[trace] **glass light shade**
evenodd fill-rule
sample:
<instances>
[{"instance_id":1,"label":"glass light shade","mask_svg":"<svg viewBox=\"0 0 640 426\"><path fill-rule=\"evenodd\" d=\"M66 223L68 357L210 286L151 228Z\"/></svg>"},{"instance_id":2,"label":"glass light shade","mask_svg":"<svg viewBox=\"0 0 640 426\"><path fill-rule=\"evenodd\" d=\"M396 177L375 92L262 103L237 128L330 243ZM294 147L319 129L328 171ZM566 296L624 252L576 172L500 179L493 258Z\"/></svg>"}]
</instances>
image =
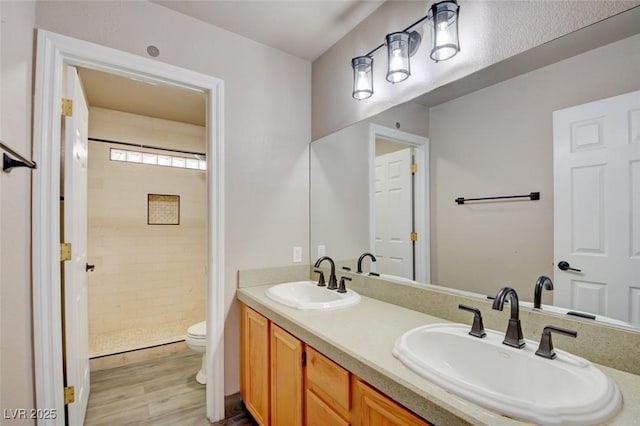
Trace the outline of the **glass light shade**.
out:
<instances>
[{"instance_id":1,"label":"glass light shade","mask_svg":"<svg viewBox=\"0 0 640 426\"><path fill-rule=\"evenodd\" d=\"M459 7L456 1L452 0L446 0L441 2L433 4L430 9L429 16L431 25L432 47L430 56L435 62L450 59L460 51L458 35L458 23Z\"/></svg>"},{"instance_id":2,"label":"glass light shade","mask_svg":"<svg viewBox=\"0 0 640 426\"><path fill-rule=\"evenodd\" d=\"M361 100L369 98L373 95L373 83L372 78L373 62L373 58L368 56L361 56L352 59L353 76L354 80L353 91L352 95L354 99Z\"/></svg>"},{"instance_id":3,"label":"glass light shade","mask_svg":"<svg viewBox=\"0 0 640 426\"><path fill-rule=\"evenodd\" d=\"M397 83L407 79L410 75L409 42L410 34L407 32L397 32L386 35L386 39L388 59L388 69L386 79L392 83Z\"/></svg>"}]
</instances>

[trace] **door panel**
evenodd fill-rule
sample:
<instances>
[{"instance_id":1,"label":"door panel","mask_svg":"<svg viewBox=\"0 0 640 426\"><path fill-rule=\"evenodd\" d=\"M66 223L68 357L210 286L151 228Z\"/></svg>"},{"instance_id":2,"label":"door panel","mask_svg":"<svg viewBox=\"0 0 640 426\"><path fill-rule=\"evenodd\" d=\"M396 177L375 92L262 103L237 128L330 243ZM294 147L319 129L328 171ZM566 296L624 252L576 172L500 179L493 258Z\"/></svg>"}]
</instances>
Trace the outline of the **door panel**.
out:
<instances>
[{"instance_id":1,"label":"door panel","mask_svg":"<svg viewBox=\"0 0 640 426\"><path fill-rule=\"evenodd\" d=\"M602 164L588 167L581 167L572 169L571 181L573 198L571 217L573 225L571 230L572 236L572 252L577 253L606 255L604 246L605 238L604 190L605 168Z\"/></svg>"}]
</instances>

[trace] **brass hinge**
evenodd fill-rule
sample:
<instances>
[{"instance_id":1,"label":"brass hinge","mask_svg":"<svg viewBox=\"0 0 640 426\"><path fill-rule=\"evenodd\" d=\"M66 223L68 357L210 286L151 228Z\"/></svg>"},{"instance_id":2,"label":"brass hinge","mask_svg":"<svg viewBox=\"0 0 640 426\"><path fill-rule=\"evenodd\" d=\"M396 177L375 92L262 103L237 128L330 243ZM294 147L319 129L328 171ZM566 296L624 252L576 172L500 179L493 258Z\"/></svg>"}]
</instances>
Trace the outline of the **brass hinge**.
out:
<instances>
[{"instance_id":1,"label":"brass hinge","mask_svg":"<svg viewBox=\"0 0 640 426\"><path fill-rule=\"evenodd\" d=\"M307 356L306 352L302 352L302 366L305 367L307 363Z\"/></svg>"},{"instance_id":2,"label":"brass hinge","mask_svg":"<svg viewBox=\"0 0 640 426\"><path fill-rule=\"evenodd\" d=\"M410 166L410 171L412 174L416 174L418 170L418 165L416 163L412 163Z\"/></svg>"},{"instance_id":3,"label":"brass hinge","mask_svg":"<svg viewBox=\"0 0 640 426\"><path fill-rule=\"evenodd\" d=\"M413 241L417 241L418 237L418 236L417 232L411 232L410 237L412 242Z\"/></svg>"},{"instance_id":4,"label":"brass hinge","mask_svg":"<svg viewBox=\"0 0 640 426\"><path fill-rule=\"evenodd\" d=\"M73 108L73 103L71 99L63 98L62 99L62 106L61 108L62 112L61 112L63 116L68 117L72 116Z\"/></svg>"},{"instance_id":5,"label":"brass hinge","mask_svg":"<svg viewBox=\"0 0 640 426\"><path fill-rule=\"evenodd\" d=\"M61 243L60 246L60 261L62 262L71 260L71 244L69 243Z\"/></svg>"},{"instance_id":6,"label":"brass hinge","mask_svg":"<svg viewBox=\"0 0 640 426\"><path fill-rule=\"evenodd\" d=\"M64 387L64 404L66 405L75 402L75 391L74 386L67 386L69 387Z\"/></svg>"}]
</instances>

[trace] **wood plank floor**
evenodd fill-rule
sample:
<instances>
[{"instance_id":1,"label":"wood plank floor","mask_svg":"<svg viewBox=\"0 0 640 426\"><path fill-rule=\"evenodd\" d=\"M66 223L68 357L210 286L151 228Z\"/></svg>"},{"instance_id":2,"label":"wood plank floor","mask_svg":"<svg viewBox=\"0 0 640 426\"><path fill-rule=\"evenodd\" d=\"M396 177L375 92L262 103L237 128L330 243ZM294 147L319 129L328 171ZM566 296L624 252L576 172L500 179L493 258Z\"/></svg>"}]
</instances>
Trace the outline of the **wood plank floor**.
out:
<instances>
[{"instance_id":1,"label":"wood plank floor","mask_svg":"<svg viewBox=\"0 0 640 426\"><path fill-rule=\"evenodd\" d=\"M202 426L210 424L206 418L205 397L205 386L197 383L194 378L201 365L201 353L185 352L166 357L101 371L91 372L90 394L85 422L85 426L116 425L167 425ZM239 403L232 404L227 414L228 420L220 424L245 425L255 425L253 419L244 411Z\"/></svg>"}]
</instances>

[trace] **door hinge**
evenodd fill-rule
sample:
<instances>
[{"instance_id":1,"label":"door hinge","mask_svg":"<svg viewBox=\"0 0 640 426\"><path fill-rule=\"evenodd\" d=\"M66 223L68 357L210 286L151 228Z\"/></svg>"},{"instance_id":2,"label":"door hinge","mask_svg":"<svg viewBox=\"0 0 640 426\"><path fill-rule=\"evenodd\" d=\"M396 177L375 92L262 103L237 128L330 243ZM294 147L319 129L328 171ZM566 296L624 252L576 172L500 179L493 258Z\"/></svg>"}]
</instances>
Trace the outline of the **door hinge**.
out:
<instances>
[{"instance_id":1,"label":"door hinge","mask_svg":"<svg viewBox=\"0 0 640 426\"><path fill-rule=\"evenodd\" d=\"M60 261L62 262L71 260L71 243L61 243L60 246Z\"/></svg>"},{"instance_id":2,"label":"door hinge","mask_svg":"<svg viewBox=\"0 0 640 426\"><path fill-rule=\"evenodd\" d=\"M412 242L413 241L417 241L418 237L418 236L417 232L411 232L410 237Z\"/></svg>"},{"instance_id":3,"label":"door hinge","mask_svg":"<svg viewBox=\"0 0 640 426\"><path fill-rule=\"evenodd\" d=\"M306 352L302 352L302 366L305 367L307 363L307 356Z\"/></svg>"},{"instance_id":4,"label":"door hinge","mask_svg":"<svg viewBox=\"0 0 640 426\"><path fill-rule=\"evenodd\" d=\"M63 98L62 99L62 108L61 106L62 113L61 111L62 116L68 117L72 116L73 108L73 103L71 99Z\"/></svg>"},{"instance_id":5,"label":"door hinge","mask_svg":"<svg viewBox=\"0 0 640 426\"><path fill-rule=\"evenodd\" d=\"M412 174L416 174L418 170L418 165L416 163L412 163L410 166L410 171Z\"/></svg>"},{"instance_id":6,"label":"door hinge","mask_svg":"<svg viewBox=\"0 0 640 426\"><path fill-rule=\"evenodd\" d=\"M74 386L66 386L68 387L64 387L64 404L66 405L75 402L75 391Z\"/></svg>"}]
</instances>

